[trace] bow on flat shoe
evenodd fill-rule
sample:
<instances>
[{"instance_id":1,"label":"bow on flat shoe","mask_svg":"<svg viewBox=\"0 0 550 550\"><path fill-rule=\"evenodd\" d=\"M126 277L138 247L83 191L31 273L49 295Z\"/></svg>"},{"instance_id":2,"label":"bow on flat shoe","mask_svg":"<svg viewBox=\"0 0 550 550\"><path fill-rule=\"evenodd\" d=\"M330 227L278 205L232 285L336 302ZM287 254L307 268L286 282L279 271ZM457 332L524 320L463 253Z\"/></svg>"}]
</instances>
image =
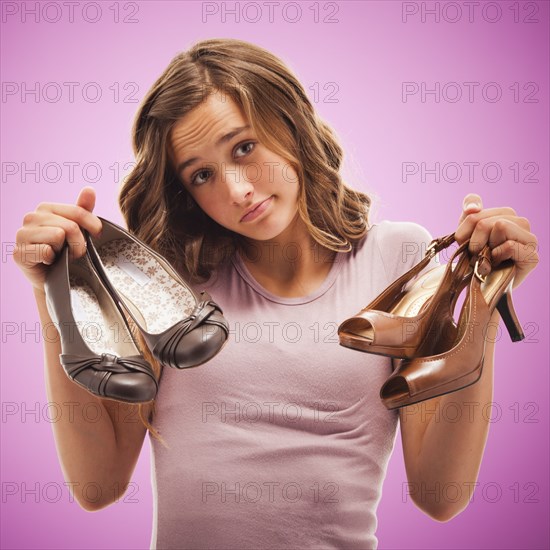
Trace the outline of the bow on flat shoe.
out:
<instances>
[{"instance_id":1,"label":"bow on flat shoe","mask_svg":"<svg viewBox=\"0 0 550 550\"><path fill-rule=\"evenodd\" d=\"M107 288L113 297L131 316L152 354L162 365L180 369L198 366L212 359L226 344L230 328L221 308L206 291L198 293L179 275L166 259L136 237L118 225L100 217L103 227L101 237L97 238L85 233L91 257Z\"/></svg>"},{"instance_id":2,"label":"bow on flat shoe","mask_svg":"<svg viewBox=\"0 0 550 550\"><path fill-rule=\"evenodd\" d=\"M512 341L517 342L525 338L512 303L512 288L516 270L515 263L511 260L506 260L493 267L491 260L491 249L487 245L476 255L471 254L467 248L469 240L459 247L473 268L465 299L461 309L455 338L442 337L431 342L432 353L426 356L403 359L381 388L380 397L387 409L393 409L409 405L456 391L473 384L481 377L486 344L486 331L492 314L496 306L504 321Z\"/></svg>"},{"instance_id":3,"label":"bow on flat shoe","mask_svg":"<svg viewBox=\"0 0 550 550\"><path fill-rule=\"evenodd\" d=\"M61 341L60 363L69 378L95 396L112 400L133 403L144 403L154 399L158 390L158 384L151 366L142 356L132 336L124 314L105 287L94 268L88 252L81 258L70 262L67 242L49 270L45 282L46 303L50 316L57 326Z\"/></svg>"}]
</instances>

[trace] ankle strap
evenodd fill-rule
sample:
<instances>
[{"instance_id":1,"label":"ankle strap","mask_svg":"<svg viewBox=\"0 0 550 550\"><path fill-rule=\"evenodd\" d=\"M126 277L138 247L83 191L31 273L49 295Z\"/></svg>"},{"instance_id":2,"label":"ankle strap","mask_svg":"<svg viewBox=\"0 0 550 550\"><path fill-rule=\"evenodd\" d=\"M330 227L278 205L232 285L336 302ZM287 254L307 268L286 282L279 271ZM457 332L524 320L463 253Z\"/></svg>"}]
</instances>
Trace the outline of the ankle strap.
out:
<instances>
[{"instance_id":1,"label":"ankle strap","mask_svg":"<svg viewBox=\"0 0 550 550\"><path fill-rule=\"evenodd\" d=\"M451 288L457 290L461 287L463 283L469 279L473 272L471 261L468 252L469 240L463 243L456 249L448 263L453 263L457 256L460 256L452 273Z\"/></svg>"},{"instance_id":2,"label":"ankle strap","mask_svg":"<svg viewBox=\"0 0 550 550\"><path fill-rule=\"evenodd\" d=\"M432 240L426 250L426 256L433 257L437 253L443 249L447 247L455 241L455 233L453 233L443 237L439 237Z\"/></svg>"},{"instance_id":3,"label":"ankle strap","mask_svg":"<svg viewBox=\"0 0 550 550\"><path fill-rule=\"evenodd\" d=\"M455 234L453 233L443 237L439 237L432 240L428 246L425 254L421 261L414 266L406 273L396 280L400 282L400 283L409 279L415 276L427 266L429 262L437 253L451 245L455 240Z\"/></svg>"},{"instance_id":4,"label":"ankle strap","mask_svg":"<svg viewBox=\"0 0 550 550\"><path fill-rule=\"evenodd\" d=\"M377 297L363 309L386 309L391 301L395 300L395 294L401 291L404 286L427 266L432 258L435 254L455 241L454 232L444 237L433 239L430 243L424 257L414 266L395 280Z\"/></svg>"}]
</instances>

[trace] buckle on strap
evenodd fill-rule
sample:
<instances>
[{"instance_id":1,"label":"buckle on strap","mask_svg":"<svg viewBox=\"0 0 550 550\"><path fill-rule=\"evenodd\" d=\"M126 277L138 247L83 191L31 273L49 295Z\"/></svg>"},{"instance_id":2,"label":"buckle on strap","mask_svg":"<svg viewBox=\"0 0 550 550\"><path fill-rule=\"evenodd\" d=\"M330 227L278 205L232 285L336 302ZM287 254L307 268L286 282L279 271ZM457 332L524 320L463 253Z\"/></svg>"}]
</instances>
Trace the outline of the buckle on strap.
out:
<instances>
[{"instance_id":1,"label":"buckle on strap","mask_svg":"<svg viewBox=\"0 0 550 550\"><path fill-rule=\"evenodd\" d=\"M486 278L486 275L482 275L480 274L478 269L479 265L479 258L475 263L474 272L475 276L482 282L485 282Z\"/></svg>"},{"instance_id":2,"label":"buckle on strap","mask_svg":"<svg viewBox=\"0 0 550 550\"><path fill-rule=\"evenodd\" d=\"M429 256L431 259L436 253L436 246L438 245L438 241L439 240L435 239L429 245L426 250L426 256Z\"/></svg>"},{"instance_id":3,"label":"buckle on strap","mask_svg":"<svg viewBox=\"0 0 550 550\"><path fill-rule=\"evenodd\" d=\"M487 244L477 255L474 268L474 274L481 282L485 282L487 274L491 271L492 265L491 258L490 253L491 255L491 250ZM482 275L479 270L479 265L484 261L488 263L488 270L486 274Z\"/></svg>"},{"instance_id":4,"label":"buckle on strap","mask_svg":"<svg viewBox=\"0 0 550 550\"><path fill-rule=\"evenodd\" d=\"M428 257L432 258L437 252L441 248L445 248L451 244L455 239L455 234L451 232L451 234L433 239L427 247L425 257Z\"/></svg>"}]
</instances>

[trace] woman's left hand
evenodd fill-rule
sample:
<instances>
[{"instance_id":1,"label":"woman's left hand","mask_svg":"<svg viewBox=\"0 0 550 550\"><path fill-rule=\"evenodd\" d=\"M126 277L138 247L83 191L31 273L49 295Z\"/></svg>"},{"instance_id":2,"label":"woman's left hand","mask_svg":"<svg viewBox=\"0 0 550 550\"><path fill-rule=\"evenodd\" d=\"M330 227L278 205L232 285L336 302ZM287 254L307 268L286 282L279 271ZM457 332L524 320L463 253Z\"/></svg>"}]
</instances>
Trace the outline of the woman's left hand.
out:
<instances>
[{"instance_id":1,"label":"woman's left hand","mask_svg":"<svg viewBox=\"0 0 550 550\"><path fill-rule=\"evenodd\" d=\"M527 218L518 216L512 207L504 207L483 209L481 197L476 194L468 194L463 201L463 211L455 235L456 241L460 244L470 238L469 250L473 253L478 253L487 243L492 250L492 259L495 266L507 259L511 259L515 262L517 270L512 288L516 288L539 263L537 236L530 232L530 224Z\"/></svg>"}]
</instances>

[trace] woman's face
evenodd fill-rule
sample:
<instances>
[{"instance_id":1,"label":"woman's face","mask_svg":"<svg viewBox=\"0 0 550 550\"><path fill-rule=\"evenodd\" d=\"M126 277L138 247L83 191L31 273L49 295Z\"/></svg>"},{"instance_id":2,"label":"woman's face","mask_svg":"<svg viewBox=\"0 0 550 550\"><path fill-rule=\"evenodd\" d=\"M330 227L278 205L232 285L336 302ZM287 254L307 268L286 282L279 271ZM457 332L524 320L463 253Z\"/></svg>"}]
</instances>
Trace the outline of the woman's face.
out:
<instances>
[{"instance_id":1,"label":"woman's face","mask_svg":"<svg viewBox=\"0 0 550 550\"><path fill-rule=\"evenodd\" d=\"M232 231L254 240L265 240L274 238L281 234L297 216L298 182L297 174L289 163L260 143L252 128L246 128L248 121L238 106L229 96L216 93L183 117L175 125L171 134L170 153L176 172L185 188L205 213L219 224ZM245 216L248 210L263 202L253 216Z\"/></svg>"}]
</instances>

